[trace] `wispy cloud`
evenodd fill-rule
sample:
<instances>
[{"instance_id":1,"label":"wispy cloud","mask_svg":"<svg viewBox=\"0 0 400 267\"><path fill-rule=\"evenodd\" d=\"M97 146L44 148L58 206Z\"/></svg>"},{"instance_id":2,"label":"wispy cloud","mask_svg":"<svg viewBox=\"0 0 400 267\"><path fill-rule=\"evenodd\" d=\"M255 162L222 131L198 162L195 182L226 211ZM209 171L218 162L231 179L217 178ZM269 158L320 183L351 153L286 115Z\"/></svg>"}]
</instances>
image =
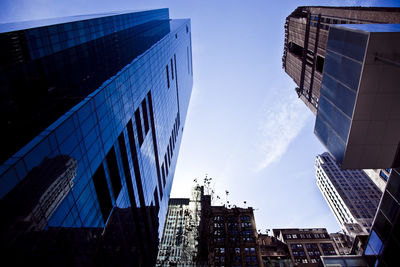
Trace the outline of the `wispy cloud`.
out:
<instances>
[{"instance_id":1,"label":"wispy cloud","mask_svg":"<svg viewBox=\"0 0 400 267\"><path fill-rule=\"evenodd\" d=\"M379 1L369 0L345 0L345 1L341 3L346 6L372 6Z\"/></svg>"},{"instance_id":2,"label":"wispy cloud","mask_svg":"<svg viewBox=\"0 0 400 267\"><path fill-rule=\"evenodd\" d=\"M289 96L283 98L276 94L269 97L269 106L263 110L264 118L260 123L259 130L261 140L258 145L258 150L260 157L256 171L260 171L272 163L277 162L285 153L289 145L301 131L307 120L313 114L307 110L301 100L297 98L295 92ZM271 101L271 97L276 100L275 102Z\"/></svg>"}]
</instances>

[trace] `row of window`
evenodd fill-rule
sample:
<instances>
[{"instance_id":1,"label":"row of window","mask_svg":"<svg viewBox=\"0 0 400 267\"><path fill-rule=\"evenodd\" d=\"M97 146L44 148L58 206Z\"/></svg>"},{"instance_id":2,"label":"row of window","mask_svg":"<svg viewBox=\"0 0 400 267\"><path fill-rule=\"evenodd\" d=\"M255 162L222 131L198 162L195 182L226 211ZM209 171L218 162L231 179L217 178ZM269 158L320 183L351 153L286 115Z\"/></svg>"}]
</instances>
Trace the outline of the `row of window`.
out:
<instances>
[{"instance_id":1,"label":"row of window","mask_svg":"<svg viewBox=\"0 0 400 267\"><path fill-rule=\"evenodd\" d=\"M255 254L256 250L255 247L245 247L242 251L246 254ZM230 254L240 254L241 252L241 248L239 247L235 247L237 248L230 248ZM225 252L225 248L223 247L220 248L218 247L214 249L215 253L220 254L224 254Z\"/></svg>"},{"instance_id":2,"label":"row of window","mask_svg":"<svg viewBox=\"0 0 400 267\"><path fill-rule=\"evenodd\" d=\"M307 259L295 259L295 263L297 264L298 263L309 263ZM311 258L310 263L318 263L319 259L312 259Z\"/></svg>"},{"instance_id":3,"label":"row of window","mask_svg":"<svg viewBox=\"0 0 400 267\"><path fill-rule=\"evenodd\" d=\"M242 241L245 242L249 242L253 243L255 242L255 238L253 236L249 236L247 237L242 237ZM225 237L214 237L213 241L216 243L224 243L225 241ZM231 243L239 242L239 238L235 237L230 237L229 240L230 244Z\"/></svg>"},{"instance_id":4,"label":"row of window","mask_svg":"<svg viewBox=\"0 0 400 267\"><path fill-rule=\"evenodd\" d=\"M241 216L240 217L240 221L243 222L251 222L251 216L247 215L243 215ZM217 221L221 222L225 220L223 216L214 216L213 220L216 221ZM229 216L228 218L227 216L227 221L232 222L238 221L237 220L238 218L234 216Z\"/></svg>"},{"instance_id":5,"label":"row of window","mask_svg":"<svg viewBox=\"0 0 400 267\"><path fill-rule=\"evenodd\" d=\"M165 187L166 181L166 177L168 177L169 172L169 168L171 164L171 161L179 132L180 123L179 114L179 112L176 116L172 131L169 138L169 142L167 146L167 150L164 155L164 161L161 167L161 172L162 176L163 184Z\"/></svg>"},{"instance_id":6,"label":"row of window","mask_svg":"<svg viewBox=\"0 0 400 267\"><path fill-rule=\"evenodd\" d=\"M257 263L257 257L255 256L246 256L244 259L246 263L246 264ZM217 262L225 262L225 256L218 256L220 255L214 257L214 261ZM240 256L236 256L232 258L233 263L234 262L241 262L241 260L242 260Z\"/></svg>"},{"instance_id":7,"label":"row of window","mask_svg":"<svg viewBox=\"0 0 400 267\"><path fill-rule=\"evenodd\" d=\"M351 24L356 22L346 21L348 20L335 19L331 18L321 17L319 27L322 29L329 30L329 24ZM318 16L310 16L310 23L309 21L310 26L318 27Z\"/></svg>"},{"instance_id":8,"label":"row of window","mask_svg":"<svg viewBox=\"0 0 400 267\"><path fill-rule=\"evenodd\" d=\"M315 233L313 234L287 234L285 235L287 239L296 239L298 238L303 239L308 238L306 239L315 238L329 238L327 234L322 233L318 234L319 233Z\"/></svg>"},{"instance_id":9,"label":"row of window","mask_svg":"<svg viewBox=\"0 0 400 267\"><path fill-rule=\"evenodd\" d=\"M235 222L229 222L227 223L228 229L237 229L239 224ZM214 224L214 228L225 228L225 224L222 222L215 222ZM243 222L242 224L241 222L241 227L244 228L251 228L252 226L251 222Z\"/></svg>"}]
</instances>

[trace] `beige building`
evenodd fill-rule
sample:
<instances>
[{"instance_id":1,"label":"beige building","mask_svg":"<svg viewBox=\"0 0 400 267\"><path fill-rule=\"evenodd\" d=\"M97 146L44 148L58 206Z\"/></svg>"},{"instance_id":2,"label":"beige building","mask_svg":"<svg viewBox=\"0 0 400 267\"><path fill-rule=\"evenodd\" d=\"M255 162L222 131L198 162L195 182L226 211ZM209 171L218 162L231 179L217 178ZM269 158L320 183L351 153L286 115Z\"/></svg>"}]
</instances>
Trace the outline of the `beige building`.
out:
<instances>
[{"instance_id":1,"label":"beige building","mask_svg":"<svg viewBox=\"0 0 400 267\"><path fill-rule=\"evenodd\" d=\"M388 179L388 178L390 175L391 169L364 169L364 171L371 179L379 189L383 192L385 191L386 186Z\"/></svg>"}]
</instances>

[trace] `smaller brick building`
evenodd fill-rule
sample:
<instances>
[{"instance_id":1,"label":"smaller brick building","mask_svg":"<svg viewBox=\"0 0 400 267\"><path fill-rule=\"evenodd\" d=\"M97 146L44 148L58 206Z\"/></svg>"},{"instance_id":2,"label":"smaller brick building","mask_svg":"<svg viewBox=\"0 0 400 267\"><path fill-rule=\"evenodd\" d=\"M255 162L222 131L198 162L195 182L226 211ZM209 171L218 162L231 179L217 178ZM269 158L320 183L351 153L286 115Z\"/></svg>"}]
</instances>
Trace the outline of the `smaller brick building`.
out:
<instances>
[{"instance_id":1,"label":"smaller brick building","mask_svg":"<svg viewBox=\"0 0 400 267\"><path fill-rule=\"evenodd\" d=\"M263 265L261 266L268 267L278 266L283 267L289 267L293 266L293 261L292 263L291 257L289 253L288 246L284 243L275 238L275 237L263 234L258 234L258 242L262 259Z\"/></svg>"},{"instance_id":2,"label":"smaller brick building","mask_svg":"<svg viewBox=\"0 0 400 267\"><path fill-rule=\"evenodd\" d=\"M224 206L211 206L208 212L205 229L202 234L202 239L206 242L208 250L208 266L262 266L260 251L257 241L257 234L254 216L252 208L227 208Z\"/></svg>"},{"instance_id":3,"label":"smaller brick building","mask_svg":"<svg viewBox=\"0 0 400 267\"><path fill-rule=\"evenodd\" d=\"M289 251L290 256L296 267L297 266L316 266L320 260L320 256L325 255L338 255L339 253L335 243L328 233L325 228L321 228L301 229L296 228L294 229L273 229L273 233L274 237L283 242L287 244Z\"/></svg>"}]
</instances>

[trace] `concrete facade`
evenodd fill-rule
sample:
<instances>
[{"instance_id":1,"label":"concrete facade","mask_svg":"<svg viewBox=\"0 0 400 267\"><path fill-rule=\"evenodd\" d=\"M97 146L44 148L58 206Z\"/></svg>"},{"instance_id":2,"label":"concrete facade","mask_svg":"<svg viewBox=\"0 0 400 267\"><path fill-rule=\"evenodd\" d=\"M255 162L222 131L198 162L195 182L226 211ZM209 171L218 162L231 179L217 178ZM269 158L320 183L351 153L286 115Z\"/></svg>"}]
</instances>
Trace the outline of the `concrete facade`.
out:
<instances>
[{"instance_id":1,"label":"concrete facade","mask_svg":"<svg viewBox=\"0 0 400 267\"><path fill-rule=\"evenodd\" d=\"M384 191L387 183L388 178L390 175L391 170L389 169L364 169L364 171L370 178L375 184L382 192Z\"/></svg>"}]
</instances>

